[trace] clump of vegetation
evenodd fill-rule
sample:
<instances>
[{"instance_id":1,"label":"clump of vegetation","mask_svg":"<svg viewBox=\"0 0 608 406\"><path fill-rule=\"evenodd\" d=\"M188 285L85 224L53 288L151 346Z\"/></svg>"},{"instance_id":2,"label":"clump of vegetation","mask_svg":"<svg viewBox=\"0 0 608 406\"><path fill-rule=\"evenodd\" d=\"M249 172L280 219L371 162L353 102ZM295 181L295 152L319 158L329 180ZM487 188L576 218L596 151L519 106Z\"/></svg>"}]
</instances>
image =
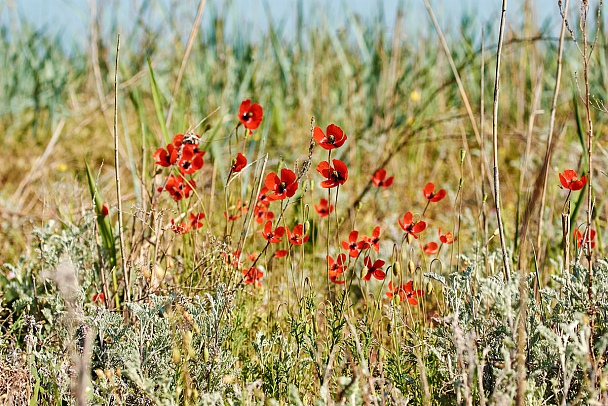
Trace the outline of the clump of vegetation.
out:
<instances>
[{"instance_id":1,"label":"clump of vegetation","mask_svg":"<svg viewBox=\"0 0 608 406\"><path fill-rule=\"evenodd\" d=\"M604 155L598 135L606 119L603 102L590 96L604 88L603 78L591 68L606 58L601 24L594 33L587 27L595 19L587 1L581 4L576 32L567 3L556 8L562 30L558 41L553 41L528 18L503 38L504 16L497 28L498 43L490 46L467 17L447 40L426 2L442 48L432 49L403 39L401 11L390 34L382 17L367 21L349 15L349 30L343 33L315 22L305 29L301 3L297 37L283 41L281 25L273 25L255 42L238 27L227 33L224 20L210 4L211 24L199 32L202 1L186 45L179 34L165 50L166 32L179 32L178 22L121 35L117 42L100 34L102 15L93 13L91 47L66 55L58 43L25 27L1 38L0 55L14 73L0 78L6 110L1 112L2 146L16 163L0 166L2 229L0 287L0 398L4 404L122 404L126 405L349 404L603 404L608 398L604 368L608 337L608 263L603 257ZM563 89L559 83L564 74L575 79ZM145 1L138 13L143 17L151 3ZM493 103L492 119L485 110Z\"/></svg>"}]
</instances>

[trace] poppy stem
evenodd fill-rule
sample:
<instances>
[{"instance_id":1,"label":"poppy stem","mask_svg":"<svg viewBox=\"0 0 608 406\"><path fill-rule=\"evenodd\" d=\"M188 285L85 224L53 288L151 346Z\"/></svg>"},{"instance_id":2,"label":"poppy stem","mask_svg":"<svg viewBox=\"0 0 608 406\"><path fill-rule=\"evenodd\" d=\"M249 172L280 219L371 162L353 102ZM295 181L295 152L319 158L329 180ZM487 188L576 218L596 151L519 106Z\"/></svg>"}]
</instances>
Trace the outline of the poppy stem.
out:
<instances>
[{"instance_id":1,"label":"poppy stem","mask_svg":"<svg viewBox=\"0 0 608 406\"><path fill-rule=\"evenodd\" d=\"M425 207L421 215L421 217L423 217L426 211L430 204L430 200L427 199L427 202Z\"/></svg>"}]
</instances>

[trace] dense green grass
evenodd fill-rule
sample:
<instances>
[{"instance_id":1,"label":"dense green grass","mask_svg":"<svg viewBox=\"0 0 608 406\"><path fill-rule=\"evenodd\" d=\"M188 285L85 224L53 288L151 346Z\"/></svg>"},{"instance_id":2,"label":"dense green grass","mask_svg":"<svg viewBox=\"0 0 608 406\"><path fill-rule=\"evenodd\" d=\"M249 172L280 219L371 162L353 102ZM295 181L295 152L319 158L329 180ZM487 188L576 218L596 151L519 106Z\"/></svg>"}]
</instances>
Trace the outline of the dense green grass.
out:
<instances>
[{"instance_id":1,"label":"dense green grass","mask_svg":"<svg viewBox=\"0 0 608 406\"><path fill-rule=\"evenodd\" d=\"M602 138L606 120L601 98L606 89L604 28L587 27L589 37L598 37L588 70L595 138L592 229L597 230L593 257L595 277L589 277L588 260L573 237L575 228L586 230L586 188L567 194L557 176L569 168L587 174L587 128L580 32L574 7L565 46L542 228L538 236L539 209L533 198L544 192L538 182L547 147L551 105L556 78L558 41L529 19L509 25L502 55L498 150L503 215L512 274L504 278L493 196L491 128L498 20L486 23L467 16L446 32L448 45L473 114L473 123L436 32L426 36L405 34L401 12L390 33L384 17L350 17L344 30L298 15L297 35L289 37L277 23L254 39L238 23L228 32L226 19L207 4L212 24L199 28L176 95L172 98L186 47L179 7L163 27L151 27L144 18L155 3L144 1L141 10L142 23L121 36L117 105L113 100L116 36L100 36L85 49L66 52L59 41L26 25L1 29L0 59L7 72L0 76L0 142L6 158L0 166L0 263L5 264L0 273L0 397L7 404L261 404L265 402L284 404L511 404L526 381L525 404L589 404L606 402L605 360L608 268L604 256L606 156ZM309 241L301 245L267 244L261 235L263 225L251 220L257 194L267 174L290 167L299 175L298 191L291 199L271 203L276 227L302 224ZM176 203L162 188L173 169L155 165L152 153L203 121L193 132L200 135L205 165L191 177L197 183L193 195ZM337 189L322 189L316 168L329 154L311 141L311 119L323 129L335 122L349 135L345 144L330 154L348 165L348 180ZM352 229L370 237L375 226L381 227L380 248L350 259L341 286L328 280L326 254L336 259ZM239 106L245 98L262 104L263 122L250 136L238 125ZM422 293L416 305L386 296L389 281L396 285L410 281ZM172 231L170 221L204 212L203 227L180 236ZM418 239L408 238L397 222L408 212L429 224ZM384 260L385 280L363 281L365 256ZM564 270L562 213L569 198L571 266ZM114 161L114 111L117 119L121 202L118 206ZM422 190L429 181L448 192L445 199L427 204ZM370 178L380 167L396 178L390 188L376 188ZM260 286L245 284L242 270L255 265L264 273ZM250 165L236 176L229 170L238 151L246 155ZM313 207L328 195L336 210L322 219ZM225 261L237 249L260 258L244 256L242 267ZM231 222L223 212L235 213L243 202L250 211ZM440 244L439 229L458 238L453 244ZM423 246L432 241L442 246L437 254L424 253ZM95 26L115 17L110 9L91 23ZM526 245L522 243L522 226L531 207ZM286 258L272 255L278 249L287 250ZM525 335L516 327L524 319Z\"/></svg>"}]
</instances>

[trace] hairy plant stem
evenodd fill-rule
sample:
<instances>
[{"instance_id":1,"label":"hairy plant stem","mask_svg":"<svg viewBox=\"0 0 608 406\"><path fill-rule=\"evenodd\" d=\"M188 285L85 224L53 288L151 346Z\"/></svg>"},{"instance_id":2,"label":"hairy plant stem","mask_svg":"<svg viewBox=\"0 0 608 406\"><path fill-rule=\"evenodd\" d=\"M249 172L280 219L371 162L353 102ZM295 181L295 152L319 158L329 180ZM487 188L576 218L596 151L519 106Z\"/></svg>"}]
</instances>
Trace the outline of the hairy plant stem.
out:
<instances>
[{"instance_id":1,"label":"hairy plant stem","mask_svg":"<svg viewBox=\"0 0 608 406\"><path fill-rule=\"evenodd\" d=\"M131 301L131 276L126 263L126 262L123 227L123 221L122 198L120 177L118 143L118 114L117 110L118 78L119 55L120 47L120 35L118 35L117 40L115 64L114 85L114 125L113 129L114 135L114 150L115 172L115 178L117 197L118 220L119 226L119 239L121 254L121 263L125 286L125 296L126 301Z\"/></svg>"},{"instance_id":2,"label":"hairy plant stem","mask_svg":"<svg viewBox=\"0 0 608 406\"><path fill-rule=\"evenodd\" d=\"M504 272L505 280L509 280L510 273L509 259L507 253L500 203L500 191L498 161L498 104L500 84L500 66L503 43L506 14L507 0L503 0L502 7L502 11L499 34L495 75L495 81L493 103L493 124L492 126L493 140L494 185L495 205L497 215L499 234L503 257Z\"/></svg>"}]
</instances>

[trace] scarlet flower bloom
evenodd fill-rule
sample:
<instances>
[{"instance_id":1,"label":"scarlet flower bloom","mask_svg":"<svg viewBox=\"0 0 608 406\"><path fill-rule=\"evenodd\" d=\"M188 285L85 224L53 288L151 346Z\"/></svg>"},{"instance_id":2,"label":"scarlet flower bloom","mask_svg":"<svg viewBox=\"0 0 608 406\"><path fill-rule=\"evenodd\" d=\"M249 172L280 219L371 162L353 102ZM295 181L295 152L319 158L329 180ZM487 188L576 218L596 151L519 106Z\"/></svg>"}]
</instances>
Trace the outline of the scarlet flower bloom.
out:
<instances>
[{"instance_id":1,"label":"scarlet flower bloom","mask_svg":"<svg viewBox=\"0 0 608 406\"><path fill-rule=\"evenodd\" d=\"M256 222L260 224L264 222L264 220L272 220L274 217L274 213L271 211L269 211L267 206L258 203L255 207L254 210L254 217Z\"/></svg>"},{"instance_id":2,"label":"scarlet flower bloom","mask_svg":"<svg viewBox=\"0 0 608 406\"><path fill-rule=\"evenodd\" d=\"M342 241L342 246L344 249L349 251L349 256L355 258L359 255L360 251L369 248L369 243L363 240L358 241L358 231L354 230L349 234L349 242Z\"/></svg>"},{"instance_id":3,"label":"scarlet flower bloom","mask_svg":"<svg viewBox=\"0 0 608 406\"><path fill-rule=\"evenodd\" d=\"M270 203L271 202L268 196L270 193L269 189L265 186L260 190L259 196L258 194L258 203L267 207Z\"/></svg>"},{"instance_id":4,"label":"scarlet flower bloom","mask_svg":"<svg viewBox=\"0 0 608 406\"><path fill-rule=\"evenodd\" d=\"M248 129L251 135L253 130L257 129L262 121L263 117L263 108L257 103L251 103L251 100L247 99L242 102L239 109L239 119L243 126Z\"/></svg>"},{"instance_id":5,"label":"scarlet flower bloom","mask_svg":"<svg viewBox=\"0 0 608 406\"><path fill-rule=\"evenodd\" d=\"M400 289L399 288L403 285L400 285L396 287L394 287L392 279L388 284L388 291L386 292L386 296L390 298L391 298L395 297L393 296L399 293Z\"/></svg>"},{"instance_id":6,"label":"scarlet flower bloom","mask_svg":"<svg viewBox=\"0 0 608 406\"><path fill-rule=\"evenodd\" d=\"M365 256L364 263L367 269L367 273L362 280L369 281L373 275L377 280L383 280L386 276L385 272L381 268L385 265L385 261L381 260L377 260L372 263L369 256Z\"/></svg>"},{"instance_id":7,"label":"scarlet flower bloom","mask_svg":"<svg viewBox=\"0 0 608 406\"><path fill-rule=\"evenodd\" d=\"M286 256L287 256L288 252L287 250L278 250L274 252L274 257L278 258L282 258Z\"/></svg>"},{"instance_id":8,"label":"scarlet flower bloom","mask_svg":"<svg viewBox=\"0 0 608 406\"><path fill-rule=\"evenodd\" d=\"M285 231L284 227L277 227L273 232L272 227L272 223L270 220L265 223L264 229L262 233L263 237L270 243L276 243L280 242L283 235L284 235Z\"/></svg>"},{"instance_id":9,"label":"scarlet flower bloom","mask_svg":"<svg viewBox=\"0 0 608 406\"><path fill-rule=\"evenodd\" d=\"M372 182L373 182L375 186L380 187L388 188L392 185L394 178L392 176L385 180L386 176L386 170L384 169L378 169L374 174L372 177Z\"/></svg>"},{"instance_id":10,"label":"scarlet flower bloom","mask_svg":"<svg viewBox=\"0 0 608 406\"><path fill-rule=\"evenodd\" d=\"M447 244L453 244L459 238L454 238L453 234L450 232L448 232L444 235L441 234L441 229L439 229L438 232L439 238L442 243Z\"/></svg>"},{"instance_id":11,"label":"scarlet flower bloom","mask_svg":"<svg viewBox=\"0 0 608 406\"><path fill-rule=\"evenodd\" d=\"M105 217L109 215L109 210L107 206L108 205L103 204L101 210L101 217Z\"/></svg>"},{"instance_id":12,"label":"scarlet flower bloom","mask_svg":"<svg viewBox=\"0 0 608 406\"><path fill-rule=\"evenodd\" d=\"M159 148L154 152L153 156L156 164L164 167L168 167L172 165L177 162L178 155L179 151L173 144L167 144L167 151L163 148Z\"/></svg>"},{"instance_id":13,"label":"scarlet flower bloom","mask_svg":"<svg viewBox=\"0 0 608 406\"><path fill-rule=\"evenodd\" d=\"M224 217L228 219L230 221L234 221L239 218L242 217L242 214L247 212L248 210L248 202L242 202L241 199L238 199L236 204L228 208L230 212L231 210L232 214L228 214L228 212L224 212Z\"/></svg>"},{"instance_id":14,"label":"scarlet flower bloom","mask_svg":"<svg viewBox=\"0 0 608 406\"><path fill-rule=\"evenodd\" d=\"M166 182L165 189L168 191L175 201L178 201L185 197L187 199L195 186L196 188L196 182L193 180L187 180L182 176L169 175ZM163 188L161 186L157 191L162 192Z\"/></svg>"},{"instance_id":15,"label":"scarlet flower bloom","mask_svg":"<svg viewBox=\"0 0 608 406\"><path fill-rule=\"evenodd\" d=\"M294 227L292 231L290 231L289 227L285 226L289 242L294 245L300 245L307 242L309 238L309 235L303 236L303 224L299 224Z\"/></svg>"},{"instance_id":16,"label":"scarlet flower bloom","mask_svg":"<svg viewBox=\"0 0 608 406\"><path fill-rule=\"evenodd\" d=\"M592 250L596 244L594 240L596 235L596 231L594 229L590 229L586 236L584 232L582 233L577 229L574 230L574 235L577 240L577 244L579 248L583 247L583 248L589 250L589 246Z\"/></svg>"},{"instance_id":17,"label":"scarlet flower bloom","mask_svg":"<svg viewBox=\"0 0 608 406\"><path fill-rule=\"evenodd\" d=\"M425 198L429 200L431 202L437 202L443 199L446 195L446 191L443 189L440 190L436 193L434 193L435 185L429 181L423 190Z\"/></svg>"},{"instance_id":18,"label":"scarlet flower bloom","mask_svg":"<svg viewBox=\"0 0 608 406\"><path fill-rule=\"evenodd\" d=\"M178 162L178 166L179 170L182 174L192 174L202 168L204 164L203 157L205 153L204 151L197 151L195 144L184 144L181 152L181 156Z\"/></svg>"},{"instance_id":19,"label":"scarlet flower bloom","mask_svg":"<svg viewBox=\"0 0 608 406\"><path fill-rule=\"evenodd\" d=\"M314 138L321 147L326 150L330 150L335 149L340 147L346 142L347 136L340 127L333 124L330 124L327 128L327 136L319 126L314 127Z\"/></svg>"},{"instance_id":20,"label":"scarlet flower bloom","mask_svg":"<svg viewBox=\"0 0 608 406\"><path fill-rule=\"evenodd\" d=\"M582 189L585 185L587 181L586 175L584 175L578 180L578 174L573 170L567 169L569 170L565 170L563 174L561 172L559 175L560 181L563 187L572 191L577 191Z\"/></svg>"},{"instance_id":21,"label":"scarlet flower bloom","mask_svg":"<svg viewBox=\"0 0 608 406\"><path fill-rule=\"evenodd\" d=\"M171 228L174 233L179 234L186 234L190 229L190 225L184 222L175 223L175 219L171 219Z\"/></svg>"},{"instance_id":22,"label":"scarlet flower bloom","mask_svg":"<svg viewBox=\"0 0 608 406\"><path fill-rule=\"evenodd\" d=\"M436 242L432 242L432 241L424 245L423 250L424 253L428 255L433 255L437 253L438 251L438 245Z\"/></svg>"},{"instance_id":23,"label":"scarlet flower bloom","mask_svg":"<svg viewBox=\"0 0 608 406\"><path fill-rule=\"evenodd\" d=\"M421 296L425 294L423 290L413 290L413 281L411 280L403 286L403 291L409 303L414 306L418 304L418 300L416 298ZM400 296L401 298L401 293Z\"/></svg>"},{"instance_id":24,"label":"scarlet flower bloom","mask_svg":"<svg viewBox=\"0 0 608 406\"><path fill-rule=\"evenodd\" d=\"M324 198L321 198L319 205L314 204L315 211L319 214L320 217L327 217L328 215L334 211L334 205L330 205L328 200Z\"/></svg>"},{"instance_id":25,"label":"scarlet flower bloom","mask_svg":"<svg viewBox=\"0 0 608 406\"><path fill-rule=\"evenodd\" d=\"M367 242L376 252L379 252L380 231L380 226L376 226L373 231L371 237L365 236L363 236L363 240Z\"/></svg>"},{"instance_id":26,"label":"scarlet flower bloom","mask_svg":"<svg viewBox=\"0 0 608 406\"><path fill-rule=\"evenodd\" d=\"M244 283L247 284L254 284L258 287L262 286L260 282L258 281L263 278L264 273L259 269L257 267L253 267L249 269L245 269L241 272L245 275L244 279Z\"/></svg>"},{"instance_id":27,"label":"scarlet flower bloom","mask_svg":"<svg viewBox=\"0 0 608 406\"><path fill-rule=\"evenodd\" d=\"M237 250L233 252L235 253L230 254L225 252L221 252L221 257L225 260L227 264L233 266L238 267L242 266L243 263L240 259L241 255L241 251Z\"/></svg>"},{"instance_id":28,"label":"scarlet flower bloom","mask_svg":"<svg viewBox=\"0 0 608 406\"><path fill-rule=\"evenodd\" d=\"M268 174L265 180L265 185L271 193L267 196L270 201L278 200L282 200L288 197L292 197L298 189L298 184L296 181L296 174L291 170L284 167L281 171L281 177L279 178L276 173L272 172Z\"/></svg>"},{"instance_id":29,"label":"scarlet flower bloom","mask_svg":"<svg viewBox=\"0 0 608 406\"><path fill-rule=\"evenodd\" d=\"M317 167L317 170L321 175L327 179L327 180L321 182L321 186L324 188L332 188L343 184L347 181L348 177L348 171L347 167L345 163L337 159L333 159L333 168L328 161L321 161Z\"/></svg>"},{"instance_id":30,"label":"scarlet flower bloom","mask_svg":"<svg viewBox=\"0 0 608 406\"><path fill-rule=\"evenodd\" d=\"M233 173L237 173L241 171L247 164L247 160L245 156L241 153L239 152L236 157L232 162L231 172Z\"/></svg>"},{"instance_id":31,"label":"scarlet flower bloom","mask_svg":"<svg viewBox=\"0 0 608 406\"><path fill-rule=\"evenodd\" d=\"M417 297L424 295L424 290L413 290L413 281L410 280L408 283L404 284L394 287L392 281L388 284L389 291L385 294L390 298L397 294L399 295L401 301L407 300L410 305L416 306L418 303Z\"/></svg>"},{"instance_id":32,"label":"scarlet flower bloom","mask_svg":"<svg viewBox=\"0 0 608 406\"><path fill-rule=\"evenodd\" d=\"M202 219L206 218L205 217L205 214L201 212L201 213L196 214L192 213L191 212L189 216L190 224L189 224L191 229L198 229L203 227Z\"/></svg>"},{"instance_id":33,"label":"scarlet flower bloom","mask_svg":"<svg viewBox=\"0 0 608 406\"><path fill-rule=\"evenodd\" d=\"M416 239L418 239L418 234L426 229L427 225L425 221L421 221L413 222L413 215L411 212L407 212L404 216L403 219L399 219L399 224L404 231L411 235Z\"/></svg>"},{"instance_id":34,"label":"scarlet flower bloom","mask_svg":"<svg viewBox=\"0 0 608 406\"><path fill-rule=\"evenodd\" d=\"M100 292L93 295L92 298L93 303L98 304L98 305L105 304L105 294Z\"/></svg>"},{"instance_id":35,"label":"scarlet flower bloom","mask_svg":"<svg viewBox=\"0 0 608 406\"><path fill-rule=\"evenodd\" d=\"M337 256L335 261L331 256L327 255L328 269L328 277L331 282L338 284L344 284L344 280L338 280L338 277L344 272L346 260L346 255L343 253Z\"/></svg>"}]
</instances>

